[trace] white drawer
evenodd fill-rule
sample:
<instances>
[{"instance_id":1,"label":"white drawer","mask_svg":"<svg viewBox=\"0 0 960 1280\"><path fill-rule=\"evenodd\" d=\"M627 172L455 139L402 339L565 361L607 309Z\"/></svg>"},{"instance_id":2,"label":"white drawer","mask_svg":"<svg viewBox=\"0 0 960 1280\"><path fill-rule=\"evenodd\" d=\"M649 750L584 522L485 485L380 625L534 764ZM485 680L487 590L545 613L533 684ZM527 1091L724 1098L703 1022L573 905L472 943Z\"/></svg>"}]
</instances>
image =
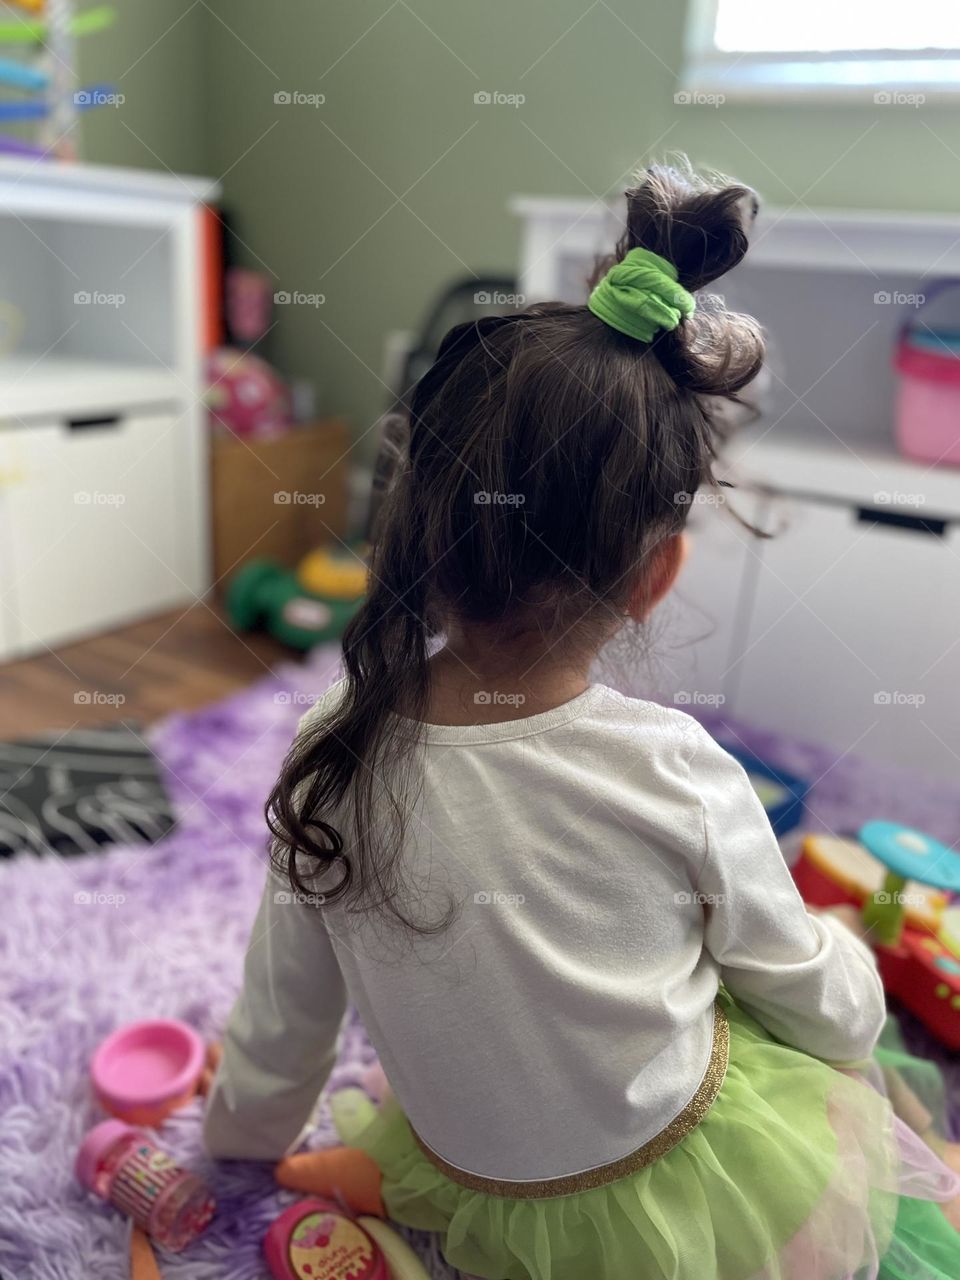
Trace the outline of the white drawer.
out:
<instances>
[{"instance_id":1,"label":"white drawer","mask_svg":"<svg viewBox=\"0 0 960 1280\"><path fill-rule=\"evenodd\" d=\"M960 539L956 525L947 525L942 537L860 521L856 507L781 502L780 510L789 513L789 528L761 547L763 563L739 665L739 685L735 699L736 714L754 724L825 744L841 755L849 752L943 776L960 777Z\"/></svg>"},{"instance_id":2,"label":"white drawer","mask_svg":"<svg viewBox=\"0 0 960 1280\"><path fill-rule=\"evenodd\" d=\"M82 425L50 421L0 432L0 515L4 532L0 580L7 624L6 653L24 653L168 607L193 596L189 586L195 579L195 522L186 506L193 501L191 486L183 484L185 423L172 413L159 411Z\"/></svg>"}]
</instances>

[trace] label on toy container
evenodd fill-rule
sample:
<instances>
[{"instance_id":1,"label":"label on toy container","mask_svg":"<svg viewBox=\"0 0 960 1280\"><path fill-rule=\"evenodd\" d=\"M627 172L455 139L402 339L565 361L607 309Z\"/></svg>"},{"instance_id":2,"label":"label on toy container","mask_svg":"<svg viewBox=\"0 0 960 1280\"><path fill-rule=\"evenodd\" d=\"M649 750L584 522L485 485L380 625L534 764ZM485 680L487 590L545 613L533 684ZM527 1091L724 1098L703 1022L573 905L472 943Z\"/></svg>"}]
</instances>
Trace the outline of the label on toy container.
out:
<instances>
[{"instance_id":1,"label":"label on toy container","mask_svg":"<svg viewBox=\"0 0 960 1280\"><path fill-rule=\"evenodd\" d=\"M330 624L332 617L332 610L324 602L303 597L294 597L285 604L282 610L284 621L293 626L306 630L321 630Z\"/></svg>"},{"instance_id":2,"label":"label on toy container","mask_svg":"<svg viewBox=\"0 0 960 1280\"><path fill-rule=\"evenodd\" d=\"M372 1275L375 1261L374 1249L368 1236L353 1222L337 1214L321 1211L308 1214L297 1224L290 1239L288 1257L292 1275L301 1280L367 1280Z\"/></svg>"}]
</instances>

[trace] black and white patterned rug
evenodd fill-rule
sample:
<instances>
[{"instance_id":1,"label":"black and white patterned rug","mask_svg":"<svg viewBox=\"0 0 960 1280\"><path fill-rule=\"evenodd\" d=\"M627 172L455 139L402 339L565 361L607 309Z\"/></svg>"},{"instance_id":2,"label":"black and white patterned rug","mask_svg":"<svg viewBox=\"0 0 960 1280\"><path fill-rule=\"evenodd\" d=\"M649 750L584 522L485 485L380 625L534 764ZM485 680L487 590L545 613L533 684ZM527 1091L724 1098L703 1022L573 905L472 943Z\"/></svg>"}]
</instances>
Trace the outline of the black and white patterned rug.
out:
<instances>
[{"instance_id":1,"label":"black and white patterned rug","mask_svg":"<svg viewBox=\"0 0 960 1280\"><path fill-rule=\"evenodd\" d=\"M123 723L102 728L50 733L20 741L0 743L0 857L22 852L70 854L89 853L104 845L155 842L170 832L174 825L173 809L154 756L136 723Z\"/></svg>"}]
</instances>

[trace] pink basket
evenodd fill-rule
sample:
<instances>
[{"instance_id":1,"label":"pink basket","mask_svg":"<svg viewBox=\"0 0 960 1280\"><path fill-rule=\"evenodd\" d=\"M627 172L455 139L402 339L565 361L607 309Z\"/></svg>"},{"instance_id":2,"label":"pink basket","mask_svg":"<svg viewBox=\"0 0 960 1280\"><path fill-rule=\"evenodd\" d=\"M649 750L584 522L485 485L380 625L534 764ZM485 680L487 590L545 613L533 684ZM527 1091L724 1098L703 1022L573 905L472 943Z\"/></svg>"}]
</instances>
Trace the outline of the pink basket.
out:
<instances>
[{"instance_id":1,"label":"pink basket","mask_svg":"<svg viewBox=\"0 0 960 1280\"><path fill-rule=\"evenodd\" d=\"M960 343L956 333L938 335L935 330L925 327L922 333L913 327L914 321L905 325L899 335L894 362L900 378L896 417L896 437L899 449L907 457L928 463L960 466ZM939 294L947 285L933 291Z\"/></svg>"}]
</instances>

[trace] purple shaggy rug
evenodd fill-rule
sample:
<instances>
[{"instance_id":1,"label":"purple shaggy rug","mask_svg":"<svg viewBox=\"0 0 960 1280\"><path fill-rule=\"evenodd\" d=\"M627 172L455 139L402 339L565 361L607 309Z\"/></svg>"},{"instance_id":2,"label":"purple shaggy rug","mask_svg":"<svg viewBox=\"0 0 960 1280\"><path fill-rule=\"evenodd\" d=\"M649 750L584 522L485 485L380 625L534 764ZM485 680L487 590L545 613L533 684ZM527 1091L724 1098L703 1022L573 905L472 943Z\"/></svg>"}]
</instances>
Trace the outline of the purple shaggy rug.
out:
<instances>
[{"instance_id":1,"label":"purple shaggy rug","mask_svg":"<svg viewBox=\"0 0 960 1280\"><path fill-rule=\"evenodd\" d=\"M182 1017L211 1039L219 1034L240 982L242 956L265 871L262 805L301 713L332 678L338 653L326 648L303 667L289 666L220 704L166 720L150 734L179 814L179 828L161 843L66 860L22 857L0 867L0 1201L0 1276L5 1280L126 1280L128 1227L121 1216L80 1190L72 1175L73 1157L84 1132L101 1117L91 1095L86 1067L99 1041L118 1025L143 1016ZM820 780L811 799L811 826L843 832L880 813L922 826L950 843L960 831L960 796L955 790L847 758L835 764L829 753L733 725L709 726L804 776ZM194 1103L165 1125L162 1142L209 1181L218 1198L219 1212L207 1234L179 1257L163 1256L162 1269L167 1280L264 1280L260 1242L270 1221L293 1197L274 1188L269 1167L253 1164L209 1164L200 1147L200 1103ZM333 1087L356 1083L374 1055L355 1019L348 1026ZM952 1102L960 1101L960 1072L912 1025L906 1025L908 1042L946 1065ZM444 1280L454 1274L441 1262L434 1239L412 1236L434 1278ZM334 1140L324 1108L319 1109L314 1145Z\"/></svg>"},{"instance_id":2,"label":"purple shaggy rug","mask_svg":"<svg viewBox=\"0 0 960 1280\"><path fill-rule=\"evenodd\" d=\"M0 866L0 1234L0 1278L10 1280L128 1280L128 1225L122 1216L80 1189L71 1167L84 1132L102 1117L91 1095L87 1065L99 1041L115 1027L143 1016L183 1018L210 1039L219 1034L239 986L243 954L265 874L263 804L299 719L315 695L330 684L339 654L326 648L303 667L289 666L221 703L164 721L150 734L178 813L179 828L163 842L70 859L22 857ZM251 1163L213 1165L202 1155L199 1101L163 1125L162 1143L209 1182L218 1199L218 1217L205 1235L180 1256L162 1256L164 1280L263 1280L262 1239L271 1220L297 1196L278 1190L269 1166ZM347 1028L333 1087L355 1084L374 1055L356 1019ZM433 1240L421 1236L416 1243L434 1277L454 1275L441 1261ZM329 1145L335 1137L325 1112L318 1113L315 1145Z\"/></svg>"}]
</instances>

